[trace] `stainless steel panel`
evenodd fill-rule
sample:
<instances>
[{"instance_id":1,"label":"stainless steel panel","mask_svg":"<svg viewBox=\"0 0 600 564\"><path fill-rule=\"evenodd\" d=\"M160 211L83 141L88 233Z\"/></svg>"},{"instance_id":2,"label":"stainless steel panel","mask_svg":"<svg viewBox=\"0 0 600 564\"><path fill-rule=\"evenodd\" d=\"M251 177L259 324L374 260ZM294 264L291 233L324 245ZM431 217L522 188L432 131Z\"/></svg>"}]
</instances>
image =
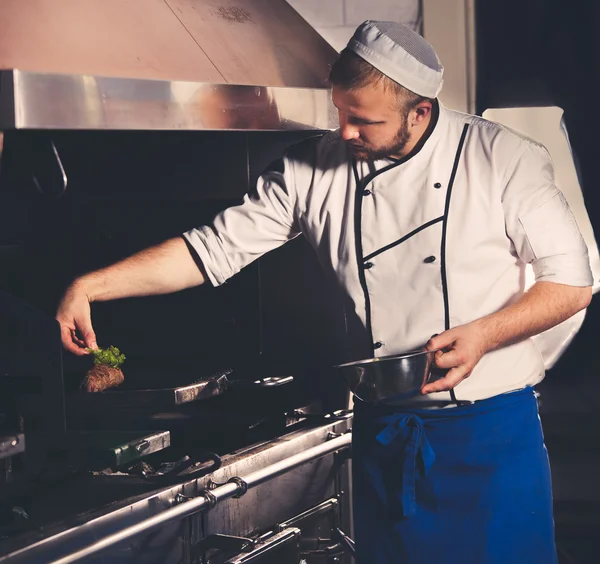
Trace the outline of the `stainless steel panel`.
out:
<instances>
[{"instance_id":1,"label":"stainless steel panel","mask_svg":"<svg viewBox=\"0 0 600 564\"><path fill-rule=\"evenodd\" d=\"M262 530L310 508L323 500L336 495L335 473L337 469L335 457L333 454L321 458L294 470L288 472L279 479L269 481L250 490L242 497L218 505L209 512L195 517L199 522L199 528L206 534L216 533L250 535L256 530ZM270 460L260 457L248 464L246 471L259 472L263 464L268 464ZM224 468L223 478L215 481L223 483L235 476L244 474L234 472L232 468ZM297 453L305 450L301 446Z\"/></svg>"},{"instance_id":2,"label":"stainless steel panel","mask_svg":"<svg viewBox=\"0 0 600 564\"><path fill-rule=\"evenodd\" d=\"M330 66L337 56L336 52L285 0L243 0L243 2L225 3L221 0L165 0L204 52L222 75L227 83L276 86L292 86L318 88L326 87Z\"/></svg>"},{"instance_id":3,"label":"stainless steel panel","mask_svg":"<svg viewBox=\"0 0 600 564\"><path fill-rule=\"evenodd\" d=\"M223 457L223 466L211 475L163 490L155 493L100 509L83 517L50 527L34 535L0 543L0 562L22 563L63 561L67 563L73 554L84 555L86 550L104 540L114 541L115 537L125 540L124 531L132 527L138 527L140 533L147 529L149 519L161 520L168 509L177 508L181 518L201 510L206 502L205 498L197 497L200 491L207 489L211 480L221 483L234 476L243 476L271 465L280 463L315 446L322 445L332 432L337 433L346 431L351 425L351 415L346 420L331 422L315 428L294 432L272 441ZM160 535L162 548L181 546L183 532L180 524L173 522L173 527L163 525L159 532L148 535L140 535L139 539L130 539L117 547L109 549L105 557L106 561L124 563L156 562L156 554L153 550L156 535ZM310 483L316 476L306 465L305 482ZM235 494L238 489L237 484L229 483L224 488ZM247 495L237 500L229 500L224 505L246 499L249 505L253 500ZM284 474L276 480L285 483L289 474ZM199 531L195 530L193 541L197 543ZM287 515L288 519L297 513L300 509ZM262 508L251 508L256 513Z\"/></svg>"},{"instance_id":4,"label":"stainless steel panel","mask_svg":"<svg viewBox=\"0 0 600 564\"><path fill-rule=\"evenodd\" d=\"M30 71L86 75L99 75L141 78L281 86L324 87L329 66L336 54L332 47L283 0L245 0L232 3L218 0L41 0L26 3L21 0L1 0L0 5L0 69L18 69Z\"/></svg>"},{"instance_id":5,"label":"stainless steel panel","mask_svg":"<svg viewBox=\"0 0 600 564\"><path fill-rule=\"evenodd\" d=\"M29 71L90 75L101 75L174 80L224 81L221 74L187 31L168 5L162 0L39 0L28 2L17 0L1 0L0 5L0 69L19 69Z\"/></svg>"},{"instance_id":6,"label":"stainless steel panel","mask_svg":"<svg viewBox=\"0 0 600 564\"><path fill-rule=\"evenodd\" d=\"M325 130L337 127L337 115L327 89L246 86L222 84L115 78L87 75L71 75L49 74L13 70L0 72L0 129L149 130L221 130L256 131L301 130L310 129Z\"/></svg>"},{"instance_id":7,"label":"stainless steel panel","mask_svg":"<svg viewBox=\"0 0 600 564\"><path fill-rule=\"evenodd\" d=\"M337 450L342 450L349 447L351 440L351 436L346 434L295 454L290 457L268 465L240 478L221 484L214 491L202 490L192 499L187 500L175 507L170 508L159 514L100 539L78 550L52 561L52 564L69 564L80 561L110 548L124 541L135 537L143 533L148 533L158 530L163 526L200 512L215 508L222 501L243 496L254 491L249 489L262 484L270 484L273 479L284 474L300 466Z\"/></svg>"}]
</instances>

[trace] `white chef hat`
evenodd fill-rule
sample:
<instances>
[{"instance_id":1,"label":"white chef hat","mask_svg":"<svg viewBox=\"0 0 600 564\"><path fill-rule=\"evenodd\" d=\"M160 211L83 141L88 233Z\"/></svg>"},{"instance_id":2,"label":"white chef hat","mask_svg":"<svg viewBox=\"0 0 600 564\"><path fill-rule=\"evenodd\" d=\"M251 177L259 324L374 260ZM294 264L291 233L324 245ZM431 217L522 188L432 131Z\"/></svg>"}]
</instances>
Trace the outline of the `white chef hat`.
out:
<instances>
[{"instance_id":1,"label":"white chef hat","mask_svg":"<svg viewBox=\"0 0 600 564\"><path fill-rule=\"evenodd\" d=\"M396 22L378 21L367 20L357 28L347 47L391 79L414 93L429 98L435 98L440 92L443 82L443 68L433 47L420 35L407 26Z\"/></svg>"}]
</instances>

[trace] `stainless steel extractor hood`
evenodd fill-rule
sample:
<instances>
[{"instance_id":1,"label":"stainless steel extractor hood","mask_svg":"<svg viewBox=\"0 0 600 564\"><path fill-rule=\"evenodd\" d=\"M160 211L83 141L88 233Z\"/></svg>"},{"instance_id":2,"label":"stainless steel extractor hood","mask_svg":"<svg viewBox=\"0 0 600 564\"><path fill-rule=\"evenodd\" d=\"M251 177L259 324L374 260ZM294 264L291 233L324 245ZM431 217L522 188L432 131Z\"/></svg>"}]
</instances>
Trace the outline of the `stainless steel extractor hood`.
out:
<instances>
[{"instance_id":1,"label":"stainless steel extractor hood","mask_svg":"<svg viewBox=\"0 0 600 564\"><path fill-rule=\"evenodd\" d=\"M230 3L222 0L40 0L33 2L2 0L0 4L0 129L190 129L269 130L307 128L327 129L335 126L335 114L332 110L327 89L327 75L337 52L284 0L238 0Z\"/></svg>"}]
</instances>

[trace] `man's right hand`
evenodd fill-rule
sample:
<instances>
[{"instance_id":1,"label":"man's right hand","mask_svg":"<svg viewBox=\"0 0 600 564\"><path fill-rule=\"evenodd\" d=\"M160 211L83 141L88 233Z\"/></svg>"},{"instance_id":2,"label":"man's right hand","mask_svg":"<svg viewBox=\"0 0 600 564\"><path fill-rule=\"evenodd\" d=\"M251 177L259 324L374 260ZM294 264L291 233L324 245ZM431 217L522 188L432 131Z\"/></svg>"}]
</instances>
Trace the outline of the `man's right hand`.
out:
<instances>
[{"instance_id":1,"label":"man's right hand","mask_svg":"<svg viewBox=\"0 0 600 564\"><path fill-rule=\"evenodd\" d=\"M56 316L56 320L60 323L62 344L65 348L76 355L81 356L89 354L85 348L97 348L95 332L92 327L90 301L88 296L84 289L75 282L66 291L59 305Z\"/></svg>"}]
</instances>

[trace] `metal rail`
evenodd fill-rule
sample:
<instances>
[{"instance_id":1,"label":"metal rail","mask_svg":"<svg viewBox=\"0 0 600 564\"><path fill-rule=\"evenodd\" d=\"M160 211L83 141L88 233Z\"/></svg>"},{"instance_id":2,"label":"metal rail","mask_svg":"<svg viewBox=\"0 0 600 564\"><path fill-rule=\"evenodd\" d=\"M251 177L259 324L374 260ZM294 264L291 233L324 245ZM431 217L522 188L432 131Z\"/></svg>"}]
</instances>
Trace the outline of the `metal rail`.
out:
<instances>
[{"instance_id":1,"label":"metal rail","mask_svg":"<svg viewBox=\"0 0 600 564\"><path fill-rule=\"evenodd\" d=\"M351 435L347 433L339 437L334 438L322 444L299 453L249 474L242 478L236 477L225 484L214 489L205 491L196 498L186 501L144 521L107 536L67 556L54 560L47 564L70 564L96 554L116 544L134 537L142 533L148 533L172 521L179 520L205 510L212 508L218 503L230 498L243 495L247 490L314 460L336 451L343 450L349 447L351 443Z\"/></svg>"}]
</instances>

